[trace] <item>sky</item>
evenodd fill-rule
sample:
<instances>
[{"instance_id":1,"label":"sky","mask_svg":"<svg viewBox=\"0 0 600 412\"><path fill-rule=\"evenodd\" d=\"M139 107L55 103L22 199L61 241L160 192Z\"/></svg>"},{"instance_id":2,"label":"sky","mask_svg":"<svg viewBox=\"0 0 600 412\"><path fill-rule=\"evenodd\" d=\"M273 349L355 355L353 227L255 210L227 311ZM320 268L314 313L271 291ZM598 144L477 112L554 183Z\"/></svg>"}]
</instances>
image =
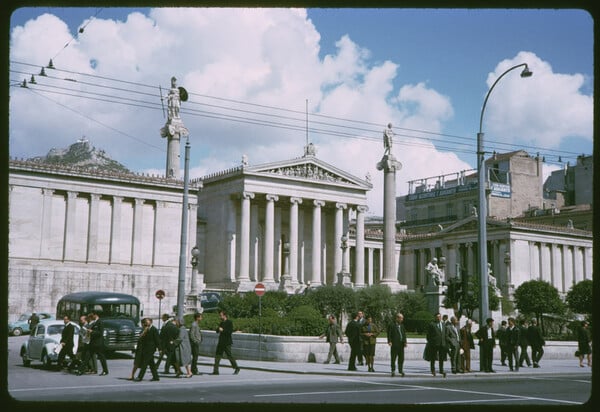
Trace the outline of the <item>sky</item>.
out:
<instances>
[{"instance_id":1,"label":"sky","mask_svg":"<svg viewBox=\"0 0 600 412\"><path fill-rule=\"evenodd\" d=\"M408 193L408 181L476 168L476 140L484 99L489 92L481 124L486 154L522 149L545 158L545 174L576 161L577 155L593 153L593 18L584 10L552 9L360 9L94 8L28 7L15 10L10 18L9 77L9 153L16 158L43 156L53 148L66 148L83 137L134 172L165 175L167 141L159 133L166 120L161 105L173 75L188 92L189 100L182 103L181 118L190 132L190 177L196 178L240 165L244 154L251 166L300 157L308 140L316 146L318 158L363 179L368 174L374 186L368 195L369 215L383 215L383 174L375 168L383 153L383 131L389 122L395 131L392 152L403 166L396 176L397 196ZM525 62L533 73L531 78L520 78L521 67L505 72ZM51 58L55 69L45 69L46 77L38 75Z\"/></svg>"}]
</instances>

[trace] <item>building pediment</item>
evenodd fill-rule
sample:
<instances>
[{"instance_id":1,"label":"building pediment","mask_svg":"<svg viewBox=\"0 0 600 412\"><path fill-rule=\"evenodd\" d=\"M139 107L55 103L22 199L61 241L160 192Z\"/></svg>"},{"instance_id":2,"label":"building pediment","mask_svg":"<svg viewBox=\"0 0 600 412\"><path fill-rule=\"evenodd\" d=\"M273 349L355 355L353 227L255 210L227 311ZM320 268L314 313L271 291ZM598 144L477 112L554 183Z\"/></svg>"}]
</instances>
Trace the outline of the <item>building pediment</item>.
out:
<instances>
[{"instance_id":1,"label":"building pediment","mask_svg":"<svg viewBox=\"0 0 600 412\"><path fill-rule=\"evenodd\" d=\"M291 160L276 162L254 166L246 166L243 170L245 175L262 175L277 179L283 179L306 180L326 184L337 184L347 186L354 186L364 190L369 190L373 187L370 181L361 179L312 156L306 156L301 158Z\"/></svg>"}]
</instances>

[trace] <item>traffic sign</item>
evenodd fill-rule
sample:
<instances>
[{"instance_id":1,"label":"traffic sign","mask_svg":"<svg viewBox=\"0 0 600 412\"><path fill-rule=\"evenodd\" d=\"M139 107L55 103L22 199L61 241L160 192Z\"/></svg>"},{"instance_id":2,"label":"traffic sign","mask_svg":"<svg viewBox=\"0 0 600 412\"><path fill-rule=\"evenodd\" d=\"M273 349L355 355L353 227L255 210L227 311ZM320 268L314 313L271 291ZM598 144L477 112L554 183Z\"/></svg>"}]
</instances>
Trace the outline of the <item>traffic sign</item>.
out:
<instances>
[{"instance_id":1,"label":"traffic sign","mask_svg":"<svg viewBox=\"0 0 600 412\"><path fill-rule=\"evenodd\" d=\"M156 298L160 300L162 300L165 296L165 292L162 290L157 290L155 293Z\"/></svg>"},{"instance_id":2,"label":"traffic sign","mask_svg":"<svg viewBox=\"0 0 600 412\"><path fill-rule=\"evenodd\" d=\"M255 285L255 289L254 289L257 296L259 296L259 297L264 295L266 289L265 288L264 284L260 283L258 283Z\"/></svg>"}]
</instances>

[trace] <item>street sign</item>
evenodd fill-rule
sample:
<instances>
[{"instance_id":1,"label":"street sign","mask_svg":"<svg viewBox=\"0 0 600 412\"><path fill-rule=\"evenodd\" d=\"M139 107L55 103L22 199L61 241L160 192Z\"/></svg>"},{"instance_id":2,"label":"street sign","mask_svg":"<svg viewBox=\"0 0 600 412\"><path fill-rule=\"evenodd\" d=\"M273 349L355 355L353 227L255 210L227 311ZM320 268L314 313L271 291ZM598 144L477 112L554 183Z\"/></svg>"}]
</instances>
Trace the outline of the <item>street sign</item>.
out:
<instances>
[{"instance_id":1,"label":"street sign","mask_svg":"<svg viewBox=\"0 0 600 412\"><path fill-rule=\"evenodd\" d=\"M165 296L165 292L162 290L157 290L155 293L156 298L160 300L162 300Z\"/></svg>"},{"instance_id":2,"label":"street sign","mask_svg":"<svg viewBox=\"0 0 600 412\"><path fill-rule=\"evenodd\" d=\"M265 288L264 284L260 283L258 283L255 285L255 289L254 289L257 296L259 296L259 297L264 295L266 289Z\"/></svg>"}]
</instances>

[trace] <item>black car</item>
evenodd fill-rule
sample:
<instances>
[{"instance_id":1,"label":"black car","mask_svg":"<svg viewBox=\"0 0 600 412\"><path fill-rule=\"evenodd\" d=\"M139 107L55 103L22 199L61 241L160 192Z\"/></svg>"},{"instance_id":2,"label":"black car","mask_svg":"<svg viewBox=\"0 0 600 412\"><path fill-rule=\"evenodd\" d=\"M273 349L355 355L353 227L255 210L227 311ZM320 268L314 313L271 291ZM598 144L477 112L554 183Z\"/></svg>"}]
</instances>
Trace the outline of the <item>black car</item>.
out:
<instances>
[{"instance_id":1,"label":"black car","mask_svg":"<svg viewBox=\"0 0 600 412\"><path fill-rule=\"evenodd\" d=\"M201 302L201 306L204 312L215 312L219 310L218 306L222 299L221 295L216 292L203 292L199 294Z\"/></svg>"}]
</instances>

